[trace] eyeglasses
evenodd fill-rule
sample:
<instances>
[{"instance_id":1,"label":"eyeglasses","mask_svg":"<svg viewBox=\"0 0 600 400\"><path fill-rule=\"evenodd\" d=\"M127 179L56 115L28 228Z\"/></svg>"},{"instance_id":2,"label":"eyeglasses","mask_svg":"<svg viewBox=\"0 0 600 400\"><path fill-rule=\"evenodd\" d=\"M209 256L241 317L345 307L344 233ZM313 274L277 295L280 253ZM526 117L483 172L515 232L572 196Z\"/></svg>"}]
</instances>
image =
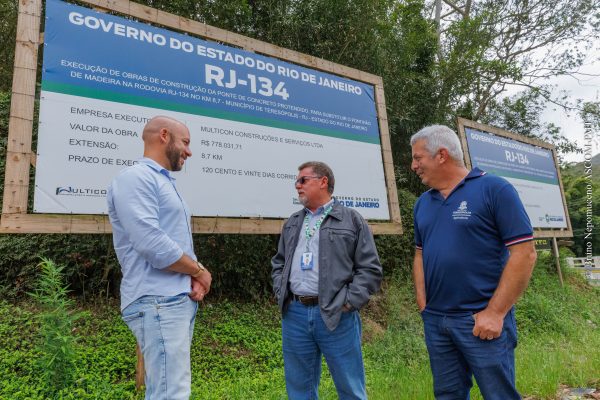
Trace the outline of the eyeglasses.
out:
<instances>
[{"instance_id":1,"label":"eyeglasses","mask_svg":"<svg viewBox=\"0 0 600 400\"><path fill-rule=\"evenodd\" d=\"M295 185L304 185L308 179L319 179L322 177L316 176L302 176L295 181Z\"/></svg>"}]
</instances>

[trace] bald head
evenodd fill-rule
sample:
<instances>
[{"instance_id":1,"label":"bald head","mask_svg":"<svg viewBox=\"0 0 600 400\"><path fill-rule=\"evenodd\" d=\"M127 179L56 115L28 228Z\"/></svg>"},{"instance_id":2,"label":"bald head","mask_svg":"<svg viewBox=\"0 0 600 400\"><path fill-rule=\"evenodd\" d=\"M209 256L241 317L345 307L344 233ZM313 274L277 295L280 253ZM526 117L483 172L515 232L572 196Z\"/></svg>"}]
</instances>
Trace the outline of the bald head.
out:
<instances>
[{"instance_id":1,"label":"bald head","mask_svg":"<svg viewBox=\"0 0 600 400\"><path fill-rule=\"evenodd\" d=\"M181 130L187 131L187 127L181 122L169 117L165 116L156 116L151 118L144 127L142 135L142 139L146 142L150 142L156 140L162 130L165 129L169 132L173 132Z\"/></svg>"},{"instance_id":2,"label":"bald head","mask_svg":"<svg viewBox=\"0 0 600 400\"><path fill-rule=\"evenodd\" d=\"M143 130L142 137L144 144L144 156L154 160L165 168L172 171L177 171L181 170L186 159L192 155L191 151L189 147L190 141L190 133L187 127L181 122L169 117L163 116L156 116L148 121Z\"/></svg>"}]
</instances>

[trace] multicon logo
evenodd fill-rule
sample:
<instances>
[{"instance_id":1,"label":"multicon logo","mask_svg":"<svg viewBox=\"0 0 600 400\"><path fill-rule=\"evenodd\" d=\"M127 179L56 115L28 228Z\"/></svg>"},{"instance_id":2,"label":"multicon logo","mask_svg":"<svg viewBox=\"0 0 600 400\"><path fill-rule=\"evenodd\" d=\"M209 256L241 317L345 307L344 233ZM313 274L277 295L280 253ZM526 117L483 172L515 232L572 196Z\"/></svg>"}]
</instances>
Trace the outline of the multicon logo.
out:
<instances>
[{"instance_id":1,"label":"multicon logo","mask_svg":"<svg viewBox=\"0 0 600 400\"><path fill-rule=\"evenodd\" d=\"M67 186L69 187L56 187L56 196L65 196L88 197L106 197L107 193L106 189L91 188L79 187Z\"/></svg>"},{"instance_id":2,"label":"multicon logo","mask_svg":"<svg viewBox=\"0 0 600 400\"><path fill-rule=\"evenodd\" d=\"M546 223L555 222L560 222L564 221L564 217L562 216L557 216L546 214L545 216L539 217L539 221L545 221Z\"/></svg>"}]
</instances>

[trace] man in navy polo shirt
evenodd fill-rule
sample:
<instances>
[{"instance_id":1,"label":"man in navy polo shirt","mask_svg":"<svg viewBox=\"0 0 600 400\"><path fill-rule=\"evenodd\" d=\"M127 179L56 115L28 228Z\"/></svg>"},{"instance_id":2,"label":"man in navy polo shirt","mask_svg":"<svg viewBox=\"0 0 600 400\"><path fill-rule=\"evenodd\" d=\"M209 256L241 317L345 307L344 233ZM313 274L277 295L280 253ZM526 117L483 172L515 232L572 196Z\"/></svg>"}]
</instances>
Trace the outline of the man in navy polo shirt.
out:
<instances>
[{"instance_id":1,"label":"man in navy polo shirt","mask_svg":"<svg viewBox=\"0 0 600 400\"><path fill-rule=\"evenodd\" d=\"M463 155L458 136L446 126L435 125L424 128L411 137L412 155L412 169L430 190L422 194L414 207L415 255L413 270L416 300L424 322L425 336L434 382L435 399L468 399L474 375L484 399L521 399L515 384L514 351L517 344L514 304L527 286L536 260L531 223L514 187L503 178L487 174L477 168L470 171L463 164Z\"/></svg>"}]
</instances>

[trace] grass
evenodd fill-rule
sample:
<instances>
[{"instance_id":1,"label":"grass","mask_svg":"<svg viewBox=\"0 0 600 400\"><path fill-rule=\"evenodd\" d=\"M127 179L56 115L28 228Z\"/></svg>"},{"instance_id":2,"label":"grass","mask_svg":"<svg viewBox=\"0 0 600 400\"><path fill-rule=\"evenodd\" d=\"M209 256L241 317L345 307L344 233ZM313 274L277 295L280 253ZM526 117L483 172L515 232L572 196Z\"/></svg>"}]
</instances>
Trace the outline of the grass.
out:
<instances>
[{"instance_id":1,"label":"grass","mask_svg":"<svg viewBox=\"0 0 600 400\"><path fill-rule=\"evenodd\" d=\"M555 399L560 386L600 388L600 309L598 300L600 291L586 284L578 273L563 269L565 287L561 287L549 254L541 253L530 285L517 307L517 323L519 331L519 343L516 353L517 386L522 395L529 399ZM412 304L412 288L402 281L389 285L385 298L389 305L388 327L383 337L368 343L365 347L369 393L371 399L433 399L432 384L426 350L422 337L422 326L421 321ZM471 399L482 399L475 384Z\"/></svg>"},{"instance_id":2,"label":"grass","mask_svg":"<svg viewBox=\"0 0 600 400\"><path fill-rule=\"evenodd\" d=\"M564 271L566 286L561 288L548 256L542 255L529 288L517 308L520 342L517 351L517 381L521 393L531 399L554 399L560 384L575 387L600 387L600 311L597 300L600 290L587 286L578 274ZM268 302L243 304L227 302L204 305L198 313L192 355L193 384L192 399L285 399L279 316L276 306ZM422 324L412 298L412 286L401 278L388 280L383 290L363 313L364 351L369 399L433 399L432 385L427 354L422 335ZM135 340L120 319L116 303L88 304L84 308L90 312L76 324L75 333L79 339L77 346L76 384L53 397L63 399L143 399L143 393L135 391L134 379L135 363ZM34 317L38 310L29 303L16 304L0 301L0 399L46 399L35 360L39 357L36 348L38 324ZM324 365L320 393L322 399L337 399L334 386ZM475 387L472 399L482 399Z\"/></svg>"}]
</instances>

